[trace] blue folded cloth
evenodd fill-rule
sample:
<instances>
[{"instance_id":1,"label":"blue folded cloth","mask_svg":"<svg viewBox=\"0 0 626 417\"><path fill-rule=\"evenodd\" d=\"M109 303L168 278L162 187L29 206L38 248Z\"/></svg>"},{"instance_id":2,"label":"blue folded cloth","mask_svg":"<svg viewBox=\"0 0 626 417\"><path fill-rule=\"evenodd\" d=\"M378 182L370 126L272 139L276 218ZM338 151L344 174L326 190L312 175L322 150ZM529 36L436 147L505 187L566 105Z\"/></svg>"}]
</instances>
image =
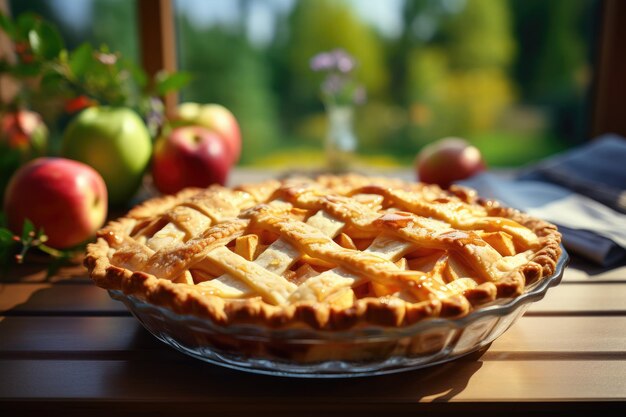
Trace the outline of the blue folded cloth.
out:
<instances>
[{"instance_id":1,"label":"blue folded cloth","mask_svg":"<svg viewBox=\"0 0 626 417\"><path fill-rule=\"evenodd\" d=\"M555 183L596 200L623 213L626 213L626 138L613 134L606 134L585 145L546 160L532 167L521 175L519 179L537 180Z\"/></svg>"}]
</instances>

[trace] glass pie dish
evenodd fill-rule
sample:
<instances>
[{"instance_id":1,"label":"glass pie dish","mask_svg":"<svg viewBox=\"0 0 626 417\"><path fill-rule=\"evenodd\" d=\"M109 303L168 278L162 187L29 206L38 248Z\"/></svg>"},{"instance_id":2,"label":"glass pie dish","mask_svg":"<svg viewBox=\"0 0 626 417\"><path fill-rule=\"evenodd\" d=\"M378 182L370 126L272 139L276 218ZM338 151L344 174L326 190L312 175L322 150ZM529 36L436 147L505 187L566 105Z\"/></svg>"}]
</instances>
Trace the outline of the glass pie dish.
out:
<instances>
[{"instance_id":1,"label":"glass pie dish","mask_svg":"<svg viewBox=\"0 0 626 417\"><path fill-rule=\"evenodd\" d=\"M384 374L417 369L451 361L476 351L488 345L505 332L533 303L542 299L550 288L559 285L569 258L563 249L553 274L527 286L522 294L513 298L500 298L460 318L430 318L407 327L391 328L371 325L340 331L328 331L305 328L276 329L257 325L235 324L227 326L217 325L209 320L190 315L178 314L169 309L152 304L118 290L108 290L111 297L122 302L150 333L172 347L190 356L214 364L253 373L308 378L352 377Z\"/></svg>"}]
</instances>

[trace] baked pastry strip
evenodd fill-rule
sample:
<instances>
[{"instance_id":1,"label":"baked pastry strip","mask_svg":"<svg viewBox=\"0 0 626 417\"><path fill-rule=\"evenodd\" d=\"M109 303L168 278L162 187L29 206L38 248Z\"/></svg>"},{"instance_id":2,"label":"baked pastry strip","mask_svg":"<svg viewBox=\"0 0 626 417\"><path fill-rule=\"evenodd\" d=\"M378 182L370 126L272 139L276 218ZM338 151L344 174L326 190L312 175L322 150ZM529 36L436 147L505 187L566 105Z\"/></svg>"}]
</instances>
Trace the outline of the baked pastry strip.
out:
<instances>
[{"instance_id":1,"label":"baked pastry strip","mask_svg":"<svg viewBox=\"0 0 626 417\"><path fill-rule=\"evenodd\" d=\"M391 200L401 208L423 217L430 217L445 221L456 229L467 230L475 230L480 229L490 232L503 231L517 238L522 245L524 250L537 246L538 239L535 233L513 220L509 219L489 217L485 208L480 206L466 203L457 198L449 197L434 202L422 200L416 195L401 189L395 190L386 189L379 187L378 192ZM377 191L370 188L368 191L372 192Z\"/></svg>"},{"instance_id":2,"label":"baked pastry strip","mask_svg":"<svg viewBox=\"0 0 626 417\"><path fill-rule=\"evenodd\" d=\"M280 275L302 256L302 252L281 237L266 249L249 267L255 270L263 270L259 273L264 277L256 282L251 275L239 270L232 270L230 263L235 263L239 265L246 265L248 261L242 258L238 259L236 254L229 255L223 259L219 257L225 255L221 252L209 253L207 257L222 268L231 269L226 273L214 279L197 284L202 288L226 298L245 298L255 294L255 290L273 304L283 304L288 296L294 291L296 286ZM345 225L324 212L321 211L308 218L307 223L320 232L332 238L336 236ZM282 296L276 297L273 291L279 291ZM244 280L245 286L234 282Z\"/></svg>"}]
</instances>

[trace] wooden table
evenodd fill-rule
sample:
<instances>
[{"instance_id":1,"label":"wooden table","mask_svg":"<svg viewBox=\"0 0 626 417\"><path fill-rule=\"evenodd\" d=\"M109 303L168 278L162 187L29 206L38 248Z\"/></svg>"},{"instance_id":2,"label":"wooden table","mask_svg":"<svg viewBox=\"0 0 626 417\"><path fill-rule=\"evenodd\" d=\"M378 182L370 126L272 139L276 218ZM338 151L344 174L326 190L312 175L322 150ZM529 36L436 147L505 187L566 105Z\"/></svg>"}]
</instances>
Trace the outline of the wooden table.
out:
<instances>
[{"instance_id":1,"label":"wooden table","mask_svg":"<svg viewBox=\"0 0 626 417\"><path fill-rule=\"evenodd\" d=\"M47 280L42 266L30 265L15 271L0 284L0 416L19 416L34 413L92 416L123 412L135 415L236 415L249 414L289 416L323 415L417 415L422 412L438 415L449 415L471 411L488 415L569 414L577 412L592 415L621 415L626 409L626 265L602 271L574 258L560 285L550 290L545 299L537 303L510 329L486 349L456 361L420 370L376 377L328 380L306 380L255 375L219 367L190 358L157 341L129 314L121 303L111 300L106 292L94 286L81 266L65 268Z\"/></svg>"}]
</instances>

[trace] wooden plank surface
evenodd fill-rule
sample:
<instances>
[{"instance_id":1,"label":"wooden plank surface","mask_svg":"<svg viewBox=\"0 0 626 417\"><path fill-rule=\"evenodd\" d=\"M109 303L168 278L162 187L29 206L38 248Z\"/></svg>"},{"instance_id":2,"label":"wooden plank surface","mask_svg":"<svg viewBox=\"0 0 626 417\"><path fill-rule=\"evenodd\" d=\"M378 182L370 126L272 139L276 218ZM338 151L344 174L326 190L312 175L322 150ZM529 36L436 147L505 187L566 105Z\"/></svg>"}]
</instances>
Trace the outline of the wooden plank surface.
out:
<instances>
[{"instance_id":1,"label":"wooden plank surface","mask_svg":"<svg viewBox=\"0 0 626 417\"><path fill-rule=\"evenodd\" d=\"M139 352L158 349L168 350L167 346L148 333L134 317L29 317L0 317L0 358L16 357L29 358L29 353L37 353L32 357L42 357L39 353L78 352L88 352L112 353L113 357L119 357L118 352ZM600 354L623 354L626 360L626 316L592 317L530 317L526 316L521 318L505 333L491 345L488 352L537 353Z\"/></svg>"},{"instance_id":2,"label":"wooden plank surface","mask_svg":"<svg viewBox=\"0 0 626 417\"><path fill-rule=\"evenodd\" d=\"M134 351L159 348L164 345L146 331L134 317L75 317L14 316L10 317L0 317L0 357L10 351L23 357L30 352L73 352L109 352Z\"/></svg>"},{"instance_id":3,"label":"wooden plank surface","mask_svg":"<svg viewBox=\"0 0 626 417\"><path fill-rule=\"evenodd\" d=\"M237 402L243 401L255 404L297 402L301 405L325 401L346 401L352 404L400 402L407 403L422 401L523 401L528 399L549 401L570 400L624 400L626 360L496 360L469 358L425 369L377 377L330 380L314 380L271 377L238 372L188 359L180 355L180 360L162 361L156 366L151 357L146 360L0 360L0 367L9 378L0 378L0 391L5 398L64 398L103 398L113 401L137 399L179 402L203 400L212 404L217 408L237 407Z\"/></svg>"},{"instance_id":4,"label":"wooden plank surface","mask_svg":"<svg viewBox=\"0 0 626 417\"><path fill-rule=\"evenodd\" d=\"M562 283L559 286L549 289L544 299L532 305L526 314L575 314L579 315L600 314L626 314L626 285L621 283L577 284Z\"/></svg>"},{"instance_id":5,"label":"wooden plank surface","mask_svg":"<svg viewBox=\"0 0 626 417\"><path fill-rule=\"evenodd\" d=\"M432 368L395 375L371 378L327 382L293 380L252 375L207 364L184 356L154 339L131 317L6 317L0 324L0 368L10 379L0 380L0 394L6 398L102 398L119 401L134 397L159 401L201 401L226 407L221 401L238 393L254 404L281 402L294 397L314 402L330 400L339 389L343 398L352 398L356 403L369 402L460 401L518 401L528 399L551 401L596 399L607 400L624 400L626 389L622 376L626 374L626 317L604 317L600 323L596 317L523 317L485 352ZM55 383L59 379L67 382L63 384ZM169 381L165 385L154 381ZM300 396L304 389L307 398Z\"/></svg>"},{"instance_id":6,"label":"wooden plank surface","mask_svg":"<svg viewBox=\"0 0 626 417\"><path fill-rule=\"evenodd\" d=\"M618 353L626 360L626 316L617 316L597 317L593 316L573 317L539 317L525 316L520 319L505 333L490 345L489 352L530 353L567 353L569 357L576 355L582 356L598 353Z\"/></svg>"},{"instance_id":7,"label":"wooden plank surface","mask_svg":"<svg viewBox=\"0 0 626 417\"><path fill-rule=\"evenodd\" d=\"M101 315L128 315L127 310L123 304L110 298L107 291L99 288L92 284L74 284L66 283L60 284L44 283L10 284L0 285L0 315L35 315L39 314L58 315L84 314Z\"/></svg>"}]
</instances>

